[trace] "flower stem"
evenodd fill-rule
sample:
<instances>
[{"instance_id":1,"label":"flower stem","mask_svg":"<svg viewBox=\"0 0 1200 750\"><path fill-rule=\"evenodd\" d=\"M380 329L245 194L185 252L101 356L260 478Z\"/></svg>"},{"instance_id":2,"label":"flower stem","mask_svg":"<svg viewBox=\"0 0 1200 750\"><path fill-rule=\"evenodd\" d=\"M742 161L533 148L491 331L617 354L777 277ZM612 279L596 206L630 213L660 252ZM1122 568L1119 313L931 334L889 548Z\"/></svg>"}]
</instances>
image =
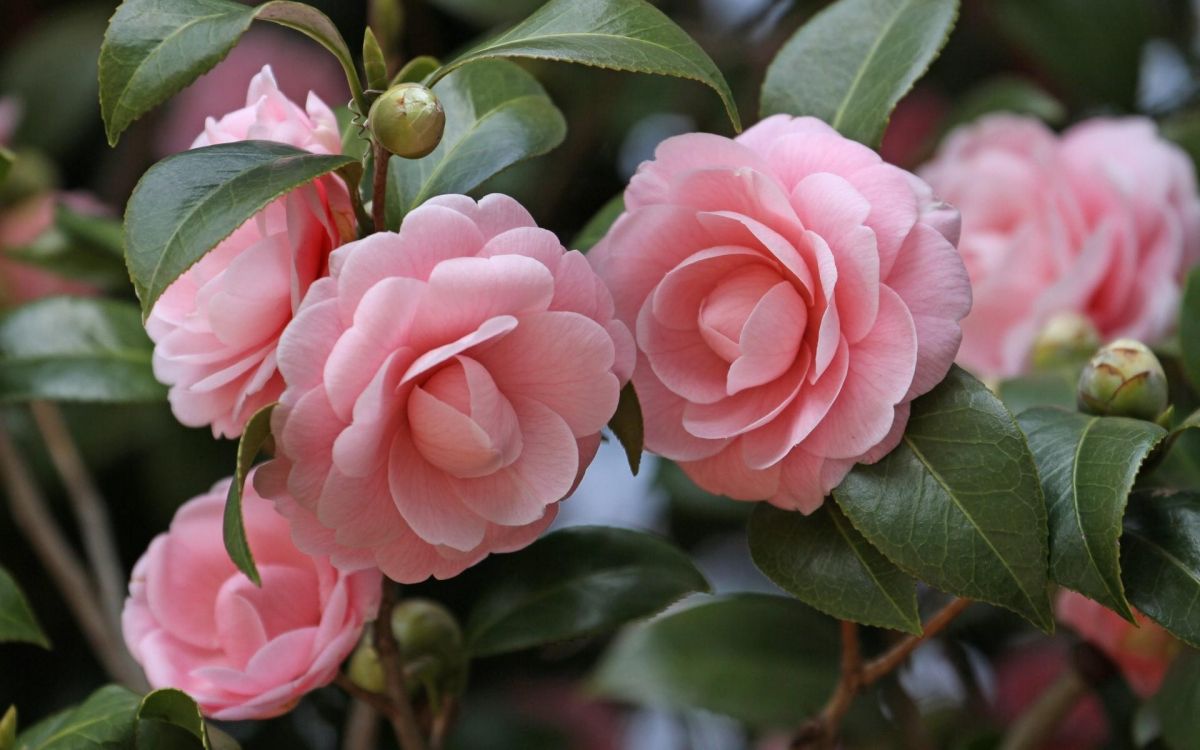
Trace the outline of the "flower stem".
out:
<instances>
[{"instance_id":1,"label":"flower stem","mask_svg":"<svg viewBox=\"0 0 1200 750\"><path fill-rule=\"evenodd\" d=\"M375 232L381 232L386 230L386 203L387 181L387 164L391 154L381 146L373 143L374 177L372 191L372 215Z\"/></svg>"},{"instance_id":2,"label":"flower stem","mask_svg":"<svg viewBox=\"0 0 1200 750\"><path fill-rule=\"evenodd\" d=\"M402 750L426 750L426 743L416 717L405 681L402 660L391 626L391 613L396 602L396 590L391 581L385 579L378 617L375 622L374 638L379 657L384 669L386 681L386 694L390 710L386 713L392 725Z\"/></svg>"}]
</instances>

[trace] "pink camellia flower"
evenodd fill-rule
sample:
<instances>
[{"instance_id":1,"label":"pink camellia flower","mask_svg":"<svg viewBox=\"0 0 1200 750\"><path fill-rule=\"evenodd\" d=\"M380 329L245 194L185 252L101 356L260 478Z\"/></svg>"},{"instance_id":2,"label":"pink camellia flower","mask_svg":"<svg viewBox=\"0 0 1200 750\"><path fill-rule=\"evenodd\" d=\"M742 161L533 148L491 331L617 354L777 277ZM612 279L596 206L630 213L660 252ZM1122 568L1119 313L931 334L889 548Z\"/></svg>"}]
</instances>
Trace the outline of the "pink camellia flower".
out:
<instances>
[{"instance_id":1,"label":"pink camellia flower","mask_svg":"<svg viewBox=\"0 0 1200 750\"><path fill-rule=\"evenodd\" d=\"M1135 612L1136 626L1102 605L1074 591L1061 589L1056 602L1056 616L1059 621L1076 631L1081 638L1095 646L1116 664L1134 692L1145 698L1156 693L1174 657L1181 649L1180 643L1163 628L1150 620L1139 612Z\"/></svg>"},{"instance_id":2,"label":"pink camellia flower","mask_svg":"<svg viewBox=\"0 0 1200 750\"><path fill-rule=\"evenodd\" d=\"M276 366L277 341L311 283L327 272L329 252L354 235L354 215L344 183L330 175L283 195L249 220L172 284L156 303L146 324L155 345L153 364L156 378L171 386L168 397L176 417L187 426L211 425L214 436L237 437L253 412L277 399L284 386ZM312 94L304 111L280 94L268 66L250 82L246 107L209 122L192 147L252 139L276 141L318 153L339 153L340 140L333 112Z\"/></svg>"},{"instance_id":3,"label":"pink camellia flower","mask_svg":"<svg viewBox=\"0 0 1200 750\"><path fill-rule=\"evenodd\" d=\"M1180 296L1180 276L1200 255L1200 207L1192 163L1183 151L1159 137L1152 122L1144 118L1094 119L1075 126L1059 137L1035 119L996 114L951 134L921 173L939 197L956 205L963 215L961 250L973 285L976 304L963 322L962 365L986 377L1009 377L1025 370L1037 335L1055 314L1071 312L1088 317L1104 339L1125 338L1153 341L1169 332Z\"/></svg>"},{"instance_id":4,"label":"pink camellia flower","mask_svg":"<svg viewBox=\"0 0 1200 750\"><path fill-rule=\"evenodd\" d=\"M633 381L643 409L646 448L675 461L704 489L742 500L766 500L782 508L813 512L856 462L875 462L899 443L912 401L944 378L959 347L959 321L971 306L967 276L955 248L957 214L933 201L927 187L913 175L883 162L875 152L843 137L819 120L775 115L733 140L709 134L680 135L659 145L655 160L642 165L625 192L626 211L590 257L613 293L618 317L635 329L639 355Z\"/></svg>"},{"instance_id":5,"label":"pink camellia flower","mask_svg":"<svg viewBox=\"0 0 1200 750\"><path fill-rule=\"evenodd\" d=\"M297 549L290 537L288 523L247 484L243 508L247 537L264 585L260 588L235 568L221 542L223 512L230 479L180 507L168 531L156 537L135 566L123 614L124 639L132 655L143 667L149 682L154 688L175 687L190 694L208 717L224 720L262 719L288 712L305 693L329 683L356 644L365 623L377 616L381 577L376 569L344 574L333 567L327 558L308 556Z\"/></svg>"},{"instance_id":6,"label":"pink camellia flower","mask_svg":"<svg viewBox=\"0 0 1200 750\"><path fill-rule=\"evenodd\" d=\"M376 566L401 583L454 576L491 552L514 550L530 543L554 518L557 502L569 493L593 457L634 361L632 336L613 316L611 296L580 253L565 251L551 232L537 228L528 213L511 198L493 194L478 201L452 194L431 199L406 217L399 233L379 233L341 247L331 257L331 277L316 281L282 338L277 358L287 386L271 419L278 454L258 474L259 488L292 522L297 545L313 554L330 554L335 564L347 568Z\"/></svg>"}]
</instances>

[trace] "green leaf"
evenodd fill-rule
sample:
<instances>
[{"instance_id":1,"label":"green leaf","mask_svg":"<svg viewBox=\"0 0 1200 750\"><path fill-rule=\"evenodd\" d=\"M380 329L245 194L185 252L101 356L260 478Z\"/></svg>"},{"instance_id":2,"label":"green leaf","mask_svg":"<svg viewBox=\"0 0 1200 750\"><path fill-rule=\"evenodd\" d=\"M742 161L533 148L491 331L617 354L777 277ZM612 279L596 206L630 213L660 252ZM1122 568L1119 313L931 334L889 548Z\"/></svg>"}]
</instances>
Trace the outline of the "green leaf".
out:
<instances>
[{"instance_id":1,"label":"green leaf","mask_svg":"<svg viewBox=\"0 0 1200 750\"><path fill-rule=\"evenodd\" d=\"M622 388L616 411L607 425L623 447L632 473L637 476L644 446L644 428L643 417L639 401L632 383L628 383Z\"/></svg>"},{"instance_id":2,"label":"green leaf","mask_svg":"<svg viewBox=\"0 0 1200 750\"><path fill-rule=\"evenodd\" d=\"M165 289L203 256L274 199L299 186L354 162L348 156L312 154L278 142L243 141L200 148L176 154L154 165L142 177L129 200L125 216L126 261L146 318Z\"/></svg>"},{"instance_id":3,"label":"green leaf","mask_svg":"<svg viewBox=\"0 0 1200 750\"><path fill-rule=\"evenodd\" d=\"M1179 325L1179 338L1181 350L1181 359L1185 373L1193 386L1200 389L1200 265L1190 271L1187 278L1180 310Z\"/></svg>"},{"instance_id":4,"label":"green leaf","mask_svg":"<svg viewBox=\"0 0 1200 750\"><path fill-rule=\"evenodd\" d=\"M390 159L387 201L389 225L397 227L404 215L428 199L437 195L469 192L490 177L520 161L549 152L563 141L566 133L566 121L538 82L515 63L504 60L492 60L456 71L433 87L445 110L446 125L442 141L432 153L420 159Z\"/></svg>"},{"instance_id":5,"label":"green leaf","mask_svg":"<svg viewBox=\"0 0 1200 750\"><path fill-rule=\"evenodd\" d=\"M635 619L654 614L688 593L708 590L707 582L684 553L657 536L625 529L602 527L573 527L549 534L523 550L489 559L471 573L487 581L486 590L467 617L466 637L472 656L489 656L603 632Z\"/></svg>"},{"instance_id":6,"label":"green leaf","mask_svg":"<svg viewBox=\"0 0 1200 750\"><path fill-rule=\"evenodd\" d=\"M122 292L128 288L129 277L123 261L122 230L120 222L112 218L82 215L61 204L56 207L54 226L44 231L29 245L5 248L8 257L21 262L37 266L65 278L74 279L105 289Z\"/></svg>"},{"instance_id":7,"label":"green leaf","mask_svg":"<svg viewBox=\"0 0 1200 750\"><path fill-rule=\"evenodd\" d=\"M151 366L152 346L141 324L136 306L129 303L94 298L50 297L16 308L0 318L0 401L25 401L35 399L105 402L163 401L167 390L155 380Z\"/></svg>"},{"instance_id":8,"label":"green leaf","mask_svg":"<svg viewBox=\"0 0 1200 750\"><path fill-rule=\"evenodd\" d=\"M141 697L123 687L110 685L96 691L78 707L55 714L20 734L17 743L18 750L112 750L133 747L136 716Z\"/></svg>"},{"instance_id":9,"label":"green leaf","mask_svg":"<svg viewBox=\"0 0 1200 750\"><path fill-rule=\"evenodd\" d=\"M585 252L589 250L601 241L620 215L624 212L624 195L622 192L606 202L575 237L570 244L572 248Z\"/></svg>"},{"instance_id":10,"label":"green leaf","mask_svg":"<svg viewBox=\"0 0 1200 750\"><path fill-rule=\"evenodd\" d=\"M1054 406L1070 409L1075 409L1077 384L1080 368L1058 368L1048 371L1036 372L999 382L997 394L1011 412L1018 414L1030 408L1041 406Z\"/></svg>"},{"instance_id":11,"label":"green leaf","mask_svg":"<svg viewBox=\"0 0 1200 750\"><path fill-rule=\"evenodd\" d=\"M521 23L504 33L466 52L437 71L430 80L436 81L470 62L490 58L531 58L576 63L615 70L671 76L698 81L714 90L721 98L734 129L740 131L741 123L731 90L718 68L694 40L663 13L644 0L551 0Z\"/></svg>"},{"instance_id":12,"label":"green leaf","mask_svg":"<svg viewBox=\"0 0 1200 750\"><path fill-rule=\"evenodd\" d=\"M987 114L1002 112L1033 116L1055 126L1066 120L1067 112L1063 104L1035 83L1019 77L1005 75L990 80L971 90L955 107L942 127L943 132L972 122Z\"/></svg>"},{"instance_id":13,"label":"green leaf","mask_svg":"<svg viewBox=\"0 0 1200 750\"><path fill-rule=\"evenodd\" d=\"M409 60L396 74L391 81L391 85L407 82L421 82L434 73L442 65L437 58L427 55L422 55Z\"/></svg>"},{"instance_id":14,"label":"green leaf","mask_svg":"<svg viewBox=\"0 0 1200 750\"><path fill-rule=\"evenodd\" d=\"M1121 562L1126 593L1130 602L1139 610L1194 647L1200 647L1200 492L1173 493L1139 493L1129 504L1121 546Z\"/></svg>"},{"instance_id":15,"label":"green leaf","mask_svg":"<svg viewBox=\"0 0 1200 750\"><path fill-rule=\"evenodd\" d=\"M239 439L235 472L228 491L223 520L223 538L226 549L232 561L257 587L262 585L244 527L242 508L243 492L246 478L258 454L271 434L270 416L277 404L273 403L259 409L247 422Z\"/></svg>"},{"instance_id":16,"label":"green leaf","mask_svg":"<svg viewBox=\"0 0 1200 750\"><path fill-rule=\"evenodd\" d=\"M0 566L0 642L21 642L34 644L46 649L50 649L50 643L41 628L21 589L6 569Z\"/></svg>"},{"instance_id":17,"label":"green leaf","mask_svg":"<svg viewBox=\"0 0 1200 750\"><path fill-rule=\"evenodd\" d=\"M1168 745L1175 750L1191 750L1200 746L1200 721L1196 721L1200 713L1200 653L1188 649L1174 660L1160 688L1151 701L1161 726L1162 735Z\"/></svg>"},{"instance_id":18,"label":"green leaf","mask_svg":"<svg viewBox=\"0 0 1200 750\"><path fill-rule=\"evenodd\" d=\"M858 532L832 502L828 502L810 516L760 503L751 517L748 530L750 551L755 564L770 580L805 603L834 617L873 626L891 628L919 635L922 629L916 598L916 581L890 562Z\"/></svg>"},{"instance_id":19,"label":"green leaf","mask_svg":"<svg viewBox=\"0 0 1200 750\"><path fill-rule=\"evenodd\" d=\"M17 734L17 724L18 720L17 711L15 706L10 706L0 720L0 750L14 750L16 746Z\"/></svg>"},{"instance_id":20,"label":"green leaf","mask_svg":"<svg viewBox=\"0 0 1200 750\"><path fill-rule=\"evenodd\" d=\"M837 681L839 642L833 622L792 599L758 594L738 594L710 599L624 630L602 658L591 681L595 691L606 697L668 709L699 708L732 716L754 727L793 727L819 709Z\"/></svg>"},{"instance_id":21,"label":"green leaf","mask_svg":"<svg viewBox=\"0 0 1200 750\"><path fill-rule=\"evenodd\" d=\"M1060 89L1077 101L1131 110L1135 106L1142 51L1150 31L1151 4L1140 0L992 0L989 9L995 29L1012 40L1039 63L1061 84Z\"/></svg>"},{"instance_id":22,"label":"green leaf","mask_svg":"<svg viewBox=\"0 0 1200 750\"><path fill-rule=\"evenodd\" d=\"M761 110L762 117L780 113L819 117L847 137L877 148L893 108L928 68L947 40L958 13L958 0L839 0L816 15L788 40L768 68L762 91Z\"/></svg>"},{"instance_id":23,"label":"green leaf","mask_svg":"<svg viewBox=\"0 0 1200 750\"><path fill-rule=\"evenodd\" d=\"M479 26L493 26L517 21L535 11L546 0L507 0L500 2L493 0L427 0L430 4L438 7L450 14Z\"/></svg>"},{"instance_id":24,"label":"green leaf","mask_svg":"<svg viewBox=\"0 0 1200 750\"><path fill-rule=\"evenodd\" d=\"M137 745L139 749L152 750L159 748L178 750L186 748L200 748L207 750L210 746L203 717L197 704L190 696L180 690L169 688L151 691L142 700L137 712ZM166 738L175 739L169 745Z\"/></svg>"},{"instance_id":25,"label":"green leaf","mask_svg":"<svg viewBox=\"0 0 1200 750\"><path fill-rule=\"evenodd\" d=\"M222 60L256 18L276 23L300 31L324 46L339 59L354 92L361 89L350 51L334 25L324 14L309 5L281 0L250 6L229 0L125 0L110 20L100 52L99 69L101 111L110 145L115 145L120 135L133 121L191 83Z\"/></svg>"},{"instance_id":26,"label":"green leaf","mask_svg":"<svg viewBox=\"0 0 1200 750\"><path fill-rule=\"evenodd\" d=\"M1121 580L1119 541L1128 497L1144 460L1167 432L1151 422L1117 417L1097 417L1054 408L1034 408L1017 417L1035 459L1047 504L1050 534L1050 567L1052 579L1097 601L1134 623Z\"/></svg>"},{"instance_id":27,"label":"green leaf","mask_svg":"<svg viewBox=\"0 0 1200 750\"><path fill-rule=\"evenodd\" d=\"M1024 437L1008 410L984 385L958 367L953 367L944 382L914 402L903 441L893 452L874 465L857 465L834 492L834 498L857 529L880 551L903 570L947 592L1009 608L1048 632L1054 627L1047 589L1048 530L1046 509L1034 461Z\"/></svg>"}]
</instances>

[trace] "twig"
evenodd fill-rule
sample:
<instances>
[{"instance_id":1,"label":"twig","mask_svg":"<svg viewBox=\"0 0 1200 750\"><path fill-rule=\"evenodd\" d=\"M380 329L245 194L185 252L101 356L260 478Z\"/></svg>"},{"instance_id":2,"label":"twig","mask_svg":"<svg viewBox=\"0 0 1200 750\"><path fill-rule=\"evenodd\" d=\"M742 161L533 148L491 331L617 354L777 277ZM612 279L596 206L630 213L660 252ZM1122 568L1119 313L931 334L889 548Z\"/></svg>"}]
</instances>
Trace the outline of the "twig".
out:
<instances>
[{"instance_id":1,"label":"twig","mask_svg":"<svg viewBox=\"0 0 1200 750\"><path fill-rule=\"evenodd\" d=\"M392 707L384 695L371 692L354 683L345 673L339 673L335 679L335 684L355 699L381 714L387 715L392 712Z\"/></svg>"},{"instance_id":2,"label":"twig","mask_svg":"<svg viewBox=\"0 0 1200 750\"><path fill-rule=\"evenodd\" d=\"M398 742L403 750L426 750L425 740L421 733L405 682L403 667L397 643L391 627L391 613L396 602L395 588L389 580L384 579L379 615L375 622L374 642L385 673L387 697L390 709L386 714L394 729Z\"/></svg>"},{"instance_id":3,"label":"twig","mask_svg":"<svg viewBox=\"0 0 1200 750\"><path fill-rule=\"evenodd\" d=\"M118 635L99 614L103 611L86 570L63 536L47 508L44 500L4 427L0 423L0 466L13 517L60 591L97 659L111 678L135 690L144 690L147 686L143 675L123 646Z\"/></svg>"},{"instance_id":4,"label":"twig","mask_svg":"<svg viewBox=\"0 0 1200 750\"><path fill-rule=\"evenodd\" d=\"M917 647L940 632L971 604L971 600L956 598L940 610L924 625L923 632L920 636L908 636L879 657L866 663L863 669L862 686L869 686L901 665Z\"/></svg>"},{"instance_id":5,"label":"twig","mask_svg":"<svg viewBox=\"0 0 1200 750\"><path fill-rule=\"evenodd\" d=\"M1089 685L1073 667L1066 670L1010 728L999 750L1031 750L1045 746L1057 727L1087 691Z\"/></svg>"},{"instance_id":6,"label":"twig","mask_svg":"<svg viewBox=\"0 0 1200 750\"><path fill-rule=\"evenodd\" d=\"M391 154L380 145L374 144L373 149L374 173L372 189L372 214L375 232L381 232L386 230L386 203L387 181L387 164Z\"/></svg>"},{"instance_id":7,"label":"twig","mask_svg":"<svg viewBox=\"0 0 1200 750\"><path fill-rule=\"evenodd\" d=\"M379 714L375 709L363 701L356 699L351 702L343 733L342 750L374 750L378 744L378 722Z\"/></svg>"},{"instance_id":8,"label":"twig","mask_svg":"<svg viewBox=\"0 0 1200 750\"><path fill-rule=\"evenodd\" d=\"M457 699L453 696L447 696L441 710L433 717L430 740L431 750L443 750L449 729L458 708Z\"/></svg>"},{"instance_id":9,"label":"twig","mask_svg":"<svg viewBox=\"0 0 1200 750\"><path fill-rule=\"evenodd\" d=\"M57 406L51 403L34 401L31 405L31 410L46 447L64 485L79 527L87 558L99 586L100 597L112 631L119 631L122 605L124 597L125 579L106 505L95 485Z\"/></svg>"}]
</instances>

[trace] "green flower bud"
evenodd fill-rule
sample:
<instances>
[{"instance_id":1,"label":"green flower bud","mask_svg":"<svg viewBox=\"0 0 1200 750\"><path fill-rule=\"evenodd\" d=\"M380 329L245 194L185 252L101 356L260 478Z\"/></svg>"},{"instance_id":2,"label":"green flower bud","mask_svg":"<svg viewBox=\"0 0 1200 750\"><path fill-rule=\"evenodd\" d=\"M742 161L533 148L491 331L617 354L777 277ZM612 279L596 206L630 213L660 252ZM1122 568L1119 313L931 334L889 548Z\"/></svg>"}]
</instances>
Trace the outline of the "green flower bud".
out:
<instances>
[{"instance_id":1,"label":"green flower bud","mask_svg":"<svg viewBox=\"0 0 1200 750\"><path fill-rule=\"evenodd\" d=\"M0 204L5 205L18 203L28 198L42 194L54 188L58 182L57 170L54 164L38 152L30 150L23 150L15 154L16 158L11 164L8 174L0 184Z\"/></svg>"},{"instance_id":2,"label":"green flower bud","mask_svg":"<svg viewBox=\"0 0 1200 750\"><path fill-rule=\"evenodd\" d=\"M1054 315L1042 329L1034 344L1032 355L1032 364L1035 369L1044 370L1066 365L1077 365L1088 358L1101 344L1101 337L1088 317L1071 312Z\"/></svg>"},{"instance_id":3,"label":"green flower bud","mask_svg":"<svg viewBox=\"0 0 1200 750\"><path fill-rule=\"evenodd\" d=\"M1095 354L1081 373L1077 393L1080 410L1094 415L1122 416L1154 421L1168 406L1168 388L1165 374L1159 361L1150 349L1138 341L1121 338L1103 347Z\"/></svg>"},{"instance_id":4,"label":"green flower bud","mask_svg":"<svg viewBox=\"0 0 1200 750\"><path fill-rule=\"evenodd\" d=\"M368 119L368 126L376 142L391 153L404 158L415 159L425 156L432 152L441 141L445 125L445 115L441 104L430 89L415 83L402 83L394 86L381 95L371 107Z\"/></svg>"},{"instance_id":5,"label":"green flower bud","mask_svg":"<svg viewBox=\"0 0 1200 750\"><path fill-rule=\"evenodd\" d=\"M352 682L365 690L374 693L384 693L386 688L386 676L377 651L374 645L368 629L350 659L347 670L347 675Z\"/></svg>"},{"instance_id":6,"label":"green flower bud","mask_svg":"<svg viewBox=\"0 0 1200 750\"><path fill-rule=\"evenodd\" d=\"M412 599L401 602L393 609L391 623L394 636L406 666L410 682L417 682L429 689L450 694L459 694L466 685L467 659L462 632L453 615L437 602L421 599Z\"/></svg>"}]
</instances>

